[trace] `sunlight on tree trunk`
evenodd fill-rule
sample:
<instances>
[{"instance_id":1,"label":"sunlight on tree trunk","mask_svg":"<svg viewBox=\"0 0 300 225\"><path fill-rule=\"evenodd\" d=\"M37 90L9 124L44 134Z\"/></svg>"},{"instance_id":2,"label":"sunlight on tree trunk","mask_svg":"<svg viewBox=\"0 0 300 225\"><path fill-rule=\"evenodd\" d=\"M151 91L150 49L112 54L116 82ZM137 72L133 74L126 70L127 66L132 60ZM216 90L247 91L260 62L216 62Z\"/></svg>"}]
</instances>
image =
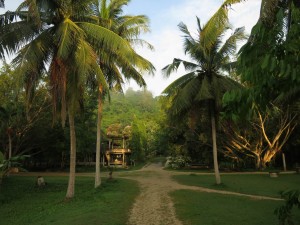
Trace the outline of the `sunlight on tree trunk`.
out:
<instances>
[{"instance_id":1,"label":"sunlight on tree trunk","mask_svg":"<svg viewBox=\"0 0 300 225\"><path fill-rule=\"evenodd\" d=\"M262 167L261 159L260 154L255 154L255 168L257 169L261 169Z\"/></svg>"},{"instance_id":2,"label":"sunlight on tree trunk","mask_svg":"<svg viewBox=\"0 0 300 225\"><path fill-rule=\"evenodd\" d=\"M74 111L73 113L70 109L69 113L69 117L70 135L70 166L69 179L67 192L66 197L68 199L70 199L74 197L75 189L75 183L76 157L76 138L74 120Z\"/></svg>"},{"instance_id":3,"label":"sunlight on tree trunk","mask_svg":"<svg viewBox=\"0 0 300 225\"><path fill-rule=\"evenodd\" d=\"M100 165L101 141L101 126L102 118L103 104L102 99L103 87L101 86L99 87L98 102L98 108L97 127L97 134L96 153L96 162L95 181L95 188L99 187L101 184L100 169Z\"/></svg>"},{"instance_id":4,"label":"sunlight on tree trunk","mask_svg":"<svg viewBox=\"0 0 300 225\"><path fill-rule=\"evenodd\" d=\"M214 167L216 182L216 184L221 184L221 179L219 171L219 167L218 163L217 152L216 133L215 115L213 110L213 108L210 113L211 113L211 120L212 132L213 150L213 155Z\"/></svg>"},{"instance_id":5,"label":"sunlight on tree trunk","mask_svg":"<svg viewBox=\"0 0 300 225\"><path fill-rule=\"evenodd\" d=\"M291 115L288 112L282 113L275 121L273 117L273 122L277 125L269 126L272 121L272 116L267 113L263 115L257 110L258 117L253 121L251 122L249 127L245 130L241 131L236 128L229 129L229 127L222 127L227 136L228 141L224 144L226 151L224 152L227 157L233 158L240 157L240 154L253 158L255 161L255 168L261 170L266 168L268 164L272 161L277 154L282 151L284 145L288 140L294 129L297 124L295 121L296 117Z\"/></svg>"}]
</instances>

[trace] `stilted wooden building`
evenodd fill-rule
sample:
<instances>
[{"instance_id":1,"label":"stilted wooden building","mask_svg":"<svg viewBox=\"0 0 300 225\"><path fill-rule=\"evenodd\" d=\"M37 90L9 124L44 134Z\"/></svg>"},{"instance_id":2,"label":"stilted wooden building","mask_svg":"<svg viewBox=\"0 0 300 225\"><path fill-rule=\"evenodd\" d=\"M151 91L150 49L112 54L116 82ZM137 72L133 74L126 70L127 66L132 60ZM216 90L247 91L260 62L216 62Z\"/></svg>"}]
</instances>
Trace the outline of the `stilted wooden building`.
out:
<instances>
[{"instance_id":1,"label":"stilted wooden building","mask_svg":"<svg viewBox=\"0 0 300 225\"><path fill-rule=\"evenodd\" d=\"M116 166L125 167L130 166L130 162L131 150L127 147L128 143L127 142L129 138L131 126L126 126L120 135L120 133L113 132L109 130L108 129L107 136L109 142L107 151L105 153L106 158L108 167L109 166Z\"/></svg>"}]
</instances>

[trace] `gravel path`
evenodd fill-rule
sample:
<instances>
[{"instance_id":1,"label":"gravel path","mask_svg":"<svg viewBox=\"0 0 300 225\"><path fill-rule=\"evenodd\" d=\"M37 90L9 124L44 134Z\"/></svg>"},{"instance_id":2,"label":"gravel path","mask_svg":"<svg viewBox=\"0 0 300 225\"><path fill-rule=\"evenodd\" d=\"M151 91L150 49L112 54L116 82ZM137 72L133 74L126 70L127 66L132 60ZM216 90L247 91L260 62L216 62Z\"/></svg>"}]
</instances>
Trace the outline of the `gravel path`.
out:
<instances>
[{"instance_id":1,"label":"gravel path","mask_svg":"<svg viewBox=\"0 0 300 225\"><path fill-rule=\"evenodd\" d=\"M144 168L138 172L142 176L131 174L130 179L136 180L140 183L141 189L141 194L137 198L132 209L128 224L129 225L179 225L183 224L176 218L175 210L172 201L168 193L176 189L174 185L178 184L172 180L170 174L162 169L161 164L152 164L145 168Z\"/></svg>"},{"instance_id":2,"label":"gravel path","mask_svg":"<svg viewBox=\"0 0 300 225\"><path fill-rule=\"evenodd\" d=\"M214 190L206 188L182 185L174 181L171 177L176 174L179 174L176 172L163 170L162 165L160 164L152 164L138 171L133 171L129 173L120 173L117 175L127 178L135 180L139 182L141 188L141 192L134 204L127 225L182 225L182 223L176 216L174 206L169 194L172 191L185 189L186 190L190 190L213 193L241 196L252 198L259 200L283 200L281 199L262 196L250 195L233 192L218 190Z\"/></svg>"}]
</instances>

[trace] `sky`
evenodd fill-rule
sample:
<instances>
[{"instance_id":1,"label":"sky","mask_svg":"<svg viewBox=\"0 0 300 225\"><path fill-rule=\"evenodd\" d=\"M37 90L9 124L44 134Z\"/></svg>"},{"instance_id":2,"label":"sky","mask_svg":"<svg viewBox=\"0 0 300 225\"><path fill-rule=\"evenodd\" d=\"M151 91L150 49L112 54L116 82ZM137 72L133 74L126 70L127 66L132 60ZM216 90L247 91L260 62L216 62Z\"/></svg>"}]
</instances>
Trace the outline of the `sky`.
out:
<instances>
[{"instance_id":1,"label":"sky","mask_svg":"<svg viewBox=\"0 0 300 225\"><path fill-rule=\"evenodd\" d=\"M200 18L201 24L205 24L216 11L222 3L222 0L131 0L128 6L124 8L124 13L132 15L145 15L149 17L150 21L150 26L151 32L140 37L154 46L154 51L144 48L136 48L137 52L152 63L155 67L156 71L154 75L144 74L147 85L147 89L152 92L154 96L158 96L168 85L185 73L184 68L179 68L178 72L173 74L168 78L164 78L161 73L161 69L172 62L173 58L179 58L189 60L183 51L183 39L177 25L181 22L185 23L188 27L192 34L196 32L196 16ZM258 19L259 15L261 0L249 0L232 6L229 16L230 20L234 28L245 26L246 32L250 33L251 29ZM5 9L0 9L0 15L8 10L13 11L23 0L5 0ZM125 91L129 86L138 91L139 87L132 81L125 85Z\"/></svg>"}]
</instances>

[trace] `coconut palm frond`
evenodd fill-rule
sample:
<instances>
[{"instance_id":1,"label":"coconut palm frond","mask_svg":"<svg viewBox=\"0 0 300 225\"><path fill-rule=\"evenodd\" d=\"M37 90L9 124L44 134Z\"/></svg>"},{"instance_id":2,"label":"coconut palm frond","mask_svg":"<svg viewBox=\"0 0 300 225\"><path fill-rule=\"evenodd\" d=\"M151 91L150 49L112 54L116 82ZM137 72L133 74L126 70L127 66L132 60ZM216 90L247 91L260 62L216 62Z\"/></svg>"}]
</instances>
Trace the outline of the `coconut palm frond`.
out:
<instances>
[{"instance_id":1,"label":"coconut palm frond","mask_svg":"<svg viewBox=\"0 0 300 225\"><path fill-rule=\"evenodd\" d=\"M50 59L52 51L53 45L53 41L50 36L48 31L45 31L42 33L35 39L21 49L13 61L12 61L16 68L18 68L22 71L30 73L30 71L37 72L41 74L45 71L46 71L46 66Z\"/></svg>"},{"instance_id":2,"label":"coconut palm frond","mask_svg":"<svg viewBox=\"0 0 300 225\"><path fill-rule=\"evenodd\" d=\"M132 79L141 87L146 87L146 83L143 77L139 71L138 71L133 67L125 67L123 66L121 71L125 78L129 81L131 79Z\"/></svg>"},{"instance_id":3,"label":"coconut palm frond","mask_svg":"<svg viewBox=\"0 0 300 225\"><path fill-rule=\"evenodd\" d=\"M34 29L32 24L29 24L25 21L20 21L8 24L7 24L3 26L0 26L0 39L1 43L0 48L0 57L4 58L4 53L11 54L15 53L17 51L30 41L34 39L34 38L38 33L38 31Z\"/></svg>"},{"instance_id":4,"label":"coconut palm frond","mask_svg":"<svg viewBox=\"0 0 300 225\"><path fill-rule=\"evenodd\" d=\"M181 21L178 25L179 29L183 34L184 32L184 36L183 36L186 40L186 38L189 39L194 40L190 32L189 31L188 27L182 22Z\"/></svg>"},{"instance_id":5,"label":"coconut palm frond","mask_svg":"<svg viewBox=\"0 0 300 225\"><path fill-rule=\"evenodd\" d=\"M205 76L204 76L202 80L201 85L199 89L199 91L195 99L198 101L201 101L213 99L215 98L213 94L213 88L209 77Z\"/></svg>"},{"instance_id":6,"label":"coconut palm frond","mask_svg":"<svg viewBox=\"0 0 300 225\"><path fill-rule=\"evenodd\" d=\"M116 89L116 86L119 91L121 91L122 87L122 86L125 82L124 81L123 76L118 66L114 64L113 64L106 68L107 71L105 73L105 78L109 86L109 89Z\"/></svg>"},{"instance_id":7,"label":"coconut palm frond","mask_svg":"<svg viewBox=\"0 0 300 225\"><path fill-rule=\"evenodd\" d=\"M178 69L181 63L183 64L186 61L176 58L174 58L172 63L166 66L162 69L162 72L165 77L169 77L171 73L176 72Z\"/></svg>"},{"instance_id":8,"label":"coconut palm frond","mask_svg":"<svg viewBox=\"0 0 300 225\"><path fill-rule=\"evenodd\" d=\"M80 78L80 80L76 82L81 84L86 83L86 80L83 80L88 77L87 75L94 72L94 68L98 65L97 62L97 56L92 47L86 42L82 39L80 39L77 43L76 48L74 54L74 65L72 69L75 73L79 74Z\"/></svg>"},{"instance_id":9,"label":"coconut palm frond","mask_svg":"<svg viewBox=\"0 0 300 225\"><path fill-rule=\"evenodd\" d=\"M59 46L57 54L59 58L60 57L65 60L66 60L70 57L70 53L72 53L74 46L78 43L76 43L79 39L84 37L84 33L82 29L75 24L74 22L67 18L59 25L56 31L56 41L58 46Z\"/></svg>"},{"instance_id":10,"label":"coconut palm frond","mask_svg":"<svg viewBox=\"0 0 300 225\"><path fill-rule=\"evenodd\" d=\"M40 15L40 11L36 0L27 0L23 2L22 2L18 8L17 8L16 12L20 12L21 10L26 9L28 10L28 16L27 21L28 19L31 23L32 22L39 28L41 27L42 23Z\"/></svg>"},{"instance_id":11,"label":"coconut palm frond","mask_svg":"<svg viewBox=\"0 0 300 225\"><path fill-rule=\"evenodd\" d=\"M181 89L185 86L186 86L188 82L189 82L195 78L195 73L193 72L186 74L182 76L170 84L162 93L167 95L168 96L172 96L177 91L175 90Z\"/></svg>"},{"instance_id":12,"label":"coconut palm frond","mask_svg":"<svg viewBox=\"0 0 300 225\"><path fill-rule=\"evenodd\" d=\"M134 46L145 47L150 50L152 51L155 50L154 46L148 42L142 39L134 38L136 39L127 39L130 44L131 42L132 46Z\"/></svg>"},{"instance_id":13,"label":"coconut palm frond","mask_svg":"<svg viewBox=\"0 0 300 225\"><path fill-rule=\"evenodd\" d=\"M110 84L106 78L105 79L105 75L102 70L99 66L100 65L93 64L94 71L96 75L97 85L98 88L100 83L101 84L103 88L104 93L105 92L109 92L110 87L109 89Z\"/></svg>"},{"instance_id":14,"label":"coconut palm frond","mask_svg":"<svg viewBox=\"0 0 300 225\"><path fill-rule=\"evenodd\" d=\"M154 75L154 73L156 70L156 69L152 63L148 60L142 57L141 55L137 54L135 55L137 59L136 60L134 65L138 68L139 71L144 73L145 72L151 75Z\"/></svg>"},{"instance_id":15,"label":"coconut palm frond","mask_svg":"<svg viewBox=\"0 0 300 225\"><path fill-rule=\"evenodd\" d=\"M192 71L197 69L198 67L199 69L199 65L195 63L186 61L182 61L182 63L186 71Z\"/></svg>"},{"instance_id":16,"label":"coconut palm frond","mask_svg":"<svg viewBox=\"0 0 300 225\"><path fill-rule=\"evenodd\" d=\"M237 45L239 42L240 41L246 40L248 38L245 34L245 29L246 28L243 27L235 29L234 33L228 38L220 49L217 54L216 61L216 63L219 63L219 61L228 56L234 55L235 54L237 49Z\"/></svg>"},{"instance_id":17,"label":"coconut palm frond","mask_svg":"<svg viewBox=\"0 0 300 225\"><path fill-rule=\"evenodd\" d=\"M3 13L5 14L0 14L0 25L3 26L11 23L16 22L17 16L18 16L16 12L6 11L8 12Z\"/></svg>"},{"instance_id":18,"label":"coconut palm frond","mask_svg":"<svg viewBox=\"0 0 300 225\"><path fill-rule=\"evenodd\" d=\"M235 61L231 62L229 57L228 56L225 60L222 60L221 64L222 62L221 70L223 70L223 71L228 73L231 78L231 75L236 71L237 65L237 61Z\"/></svg>"},{"instance_id":19,"label":"coconut palm frond","mask_svg":"<svg viewBox=\"0 0 300 225\"><path fill-rule=\"evenodd\" d=\"M138 37L141 33L145 33L150 32L149 25L148 27L149 22L149 18L147 16L143 15L139 15L137 16L126 16L122 17L122 22L118 28L118 34L123 37Z\"/></svg>"},{"instance_id":20,"label":"coconut palm frond","mask_svg":"<svg viewBox=\"0 0 300 225\"><path fill-rule=\"evenodd\" d=\"M214 45L215 42L219 36L223 34L226 29L230 28L230 26L228 18L228 12L231 6L231 5L242 2L244 0L226 0L217 11L204 26L202 29L201 36L201 40L202 46L204 46L208 49L210 49L212 45Z\"/></svg>"},{"instance_id":21,"label":"coconut palm frond","mask_svg":"<svg viewBox=\"0 0 300 225\"><path fill-rule=\"evenodd\" d=\"M81 23L77 23L80 28L84 30L85 33L94 47L103 48L103 47L108 49L110 47L111 51L132 52L133 50L130 46L128 42L112 31L106 28L97 25L84 22L79 22Z\"/></svg>"},{"instance_id":22,"label":"coconut palm frond","mask_svg":"<svg viewBox=\"0 0 300 225\"><path fill-rule=\"evenodd\" d=\"M184 39L184 45L183 45L185 53L189 52L195 45L196 44L196 40L193 38L188 29L186 25L182 22L178 24L178 26L180 30L180 31L184 33L183 37Z\"/></svg>"},{"instance_id":23,"label":"coconut palm frond","mask_svg":"<svg viewBox=\"0 0 300 225\"><path fill-rule=\"evenodd\" d=\"M217 110L220 110L222 106L222 100L224 95L227 91L231 91L235 89L239 89L243 87L239 84L239 83L228 77L219 75L217 75L213 77L212 82L214 87L219 87L216 89L217 88L212 89L214 97L215 103Z\"/></svg>"},{"instance_id":24,"label":"coconut palm frond","mask_svg":"<svg viewBox=\"0 0 300 225\"><path fill-rule=\"evenodd\" d=\"M219 36L223 34L225 30L229 27L228 16L228 11L226 7L220 7L219 9L204 26L200 35L200 42L203 47L204 45L206 49L210 49L215 43L219 37Z\"/></svg>"},{"instance_id":25,"label":"coconut palm frond","mask_svg":"<svg viewBox=\"0 0 300 225\"><path fill-rule=\"evenodd\" d=\"M202 30L200 18L196 16L197 24L198 31L197 29L198 33L200 33L202 32Z\"/></svg>"},{"instance_id":26,"label":"coconut palm frond","mask_svg":"<svg viewBox=\"0 0 300 225\"><path fill-rule=\"evenodd\" d=\"M108 8L110 18L113 18L114 19L118 17L122 14L123 14L123 7L127 5L131 1L129 0L111 0L109 5Z\"/></svg>"},{"instance_id":27,"label":"coconut palm frond","mask_svg":"<svg viewBox=\"0 0 300 225\"><path fill-rule=\"evenodd\" d=\"M193 96L196 96L201 85L201 81L198 79L194 79L187 82L186 81L185 85L181 85L181 89L176 93L176 97L173 99L171 108L169 109L175 114L179 114L184 111L185 112L189 111L190 109L194 104L194 100Z\"/></svg>"}]
</instances>

